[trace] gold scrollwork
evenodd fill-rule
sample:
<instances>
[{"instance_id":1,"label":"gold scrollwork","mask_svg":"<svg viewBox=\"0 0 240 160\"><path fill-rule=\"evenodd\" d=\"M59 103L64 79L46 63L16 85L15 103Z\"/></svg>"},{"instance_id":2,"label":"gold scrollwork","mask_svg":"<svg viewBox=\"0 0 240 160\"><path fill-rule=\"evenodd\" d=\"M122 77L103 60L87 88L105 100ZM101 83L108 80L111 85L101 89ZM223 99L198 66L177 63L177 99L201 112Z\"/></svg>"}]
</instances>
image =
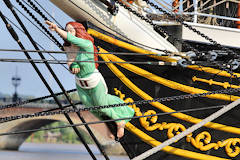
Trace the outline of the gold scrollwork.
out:
<instances>
[{"instance_id":1,"label":"gold scrollwork","mask_svg":"<svg viewBox=\"0 0 240 160\"><path fill-rule=\"evenodd\" d=\"M223 141L219 141L216 143L210 143L211 141L211 134L208 132L204 131L200 133L194 138L192 133L186 136L186 141L190 143L196 148L202 151L206 151L212 149L218 150L221 147L225 147L226 154L230 157L236 157L240 152L240 147L237 146L240 145L240 138L230 138ZM148 131L153 131L157 129L160 130L168 129L167 134L168 138L172 138L176 133L176 135L186 130L185 126L179 123L166 123L168 122L156 123L159 116L154 116L150 117L143 117L139 118L140 124ZM135 111L135 115L137 116L148 115L152 115L157 113L153 110L149 110L147 111L143 114L140 109L134 104L129 107L132 107ZM125 98L125 94L121 93L117 88L114 88L115 94L119 96L126 103L130 102L134 102L135 101L131 98Z\"/></svg>"}]
</instances>

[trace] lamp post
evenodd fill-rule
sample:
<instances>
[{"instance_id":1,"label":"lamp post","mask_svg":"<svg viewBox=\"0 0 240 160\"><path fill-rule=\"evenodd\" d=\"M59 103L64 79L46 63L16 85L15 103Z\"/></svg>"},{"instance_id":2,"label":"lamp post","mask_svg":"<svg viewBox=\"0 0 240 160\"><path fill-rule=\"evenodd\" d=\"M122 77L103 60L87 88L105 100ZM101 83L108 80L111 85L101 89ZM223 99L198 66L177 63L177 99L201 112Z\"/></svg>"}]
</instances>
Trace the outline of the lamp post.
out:
<instances>
[{"instance_id":1,"label":"lamp post","mask_svg":"<svg viewBox=\"0 0 240 160\"><path fill-rule=\"evenodd\" d=\"M18 99L17 88L20 84L21 79L18 75L17 68L16 66L16 73L12 78L12 83L15 88L15 93L13 95L12 101L15 102L17 102L19 98Z\"/></svg>"}]
</instances>

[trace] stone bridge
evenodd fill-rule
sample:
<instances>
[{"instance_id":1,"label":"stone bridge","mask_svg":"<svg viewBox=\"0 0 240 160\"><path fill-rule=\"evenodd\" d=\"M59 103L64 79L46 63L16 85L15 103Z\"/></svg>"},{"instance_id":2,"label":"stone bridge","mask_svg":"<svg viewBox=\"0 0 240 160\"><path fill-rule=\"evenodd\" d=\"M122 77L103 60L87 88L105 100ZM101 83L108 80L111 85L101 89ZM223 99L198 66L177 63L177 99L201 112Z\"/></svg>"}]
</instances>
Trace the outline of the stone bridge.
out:
<instances>
[{"instance_id":1,"label":"stone bridge","mask_svg":"<svg viewBox=\"0 0 240 160\"><path fill-rule=\"evenodd\" d=\"M31 118L16 120L4 123L0 123L0 133L1 133L24 130L35 129L40 128L51 123L58 121L68 122L64 115L56 115L52 116L47 116ZM89 125L89 126L107 153L116 154L124 154L124 151L122 147L119 143L116 143L108 137L110 131L106 125L102 123L100 124ZM24 114L29 113L41 112L42 111L53 108L59 108L53 104L44 104L38 103L36 104L29 104L22 107L12 108L8 109L0 110L0 117L4 117ZM8 135L4 136L0 136L0 149L4 149L17 150L20 146L32 133L23 133L25 134ZM98 121L98 119L88 111L82 112L81 113L86 122ZM82 123L76 113L71 113L69 115L74 123ZM78 128L83 130L87 132L84 126L79 126Z\"/></svg>"}]
</instances>

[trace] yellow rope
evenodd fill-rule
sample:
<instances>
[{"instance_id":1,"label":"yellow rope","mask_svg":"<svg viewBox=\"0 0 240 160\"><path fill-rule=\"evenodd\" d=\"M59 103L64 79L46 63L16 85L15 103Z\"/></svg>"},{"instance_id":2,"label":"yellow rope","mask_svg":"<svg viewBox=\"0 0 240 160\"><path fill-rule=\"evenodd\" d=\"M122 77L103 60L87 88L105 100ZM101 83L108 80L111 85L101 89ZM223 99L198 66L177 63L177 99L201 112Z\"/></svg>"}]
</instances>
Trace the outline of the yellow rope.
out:
<instances>
[{"instance_id":1,"label":"yellow rope","mask_svg":"<svg viewBox=\"0 0 240 160\"><path fill-rule=\"evenodd\" d=\"M129 88L135 93L141 97L145 100L152 100L153 98L146 93L144 92L130 81L123 73L119 71L115 65L108 63L107 64L107 65L118 78ZM204 125L204 126L209 128L213 128L214 129L237 134L240 134L240 129L235 127L223 125L221 124L210 122ZM202 120L182 113L176 113L171 115L179 119L192 123L198 123ZM150 104L161 110L165 112L173 112L176 111L158 102L152 102ZM103 60L109 62L107 61L111 61L107 58L113 55L100 55L103 59ZM103 52L105 53L108 52L103 49L101 49L100 52ZM221 96L225 96L227 95L223 95ZM203 93L202 91L201 93Z\"/></svg>"},{"instance_id":2,"label":"yellow rope","mask_svg":"<svg viewBox=\"0 0 240 160\"><path fill-rule=\"evenodd\" d=\"M221 86L225 88L231 87L232 88L240 88L240 86L231 84L227 82L222 82L224 83L215 81L213 79L209 79L209 80L201 78L199 78L195 76L191 78L193 79L192 80L195 82L196 81L205 82L203 83L208 83L210 85L216 85Z\"/></svg>"},{"instance_id":3,"label":"yellow rope","mask_svg":"<svg viewBox=\"0 0 240 160\"><path fill-rule=\"evenodd\" d=\"M148 79L161 84L170 88L184 92L193 94L200 93L205 93L209 92L209 91L192 87L185 85L160 77L145 70L131 64L116 63L120 66L132 72ZM229 95L223 94L216 94L212 95L207 95L208 98L219 99L229 101L229 100L234 101L240 98L240 97L236 96ZM108 58L113 61L122 62L126 62L114 55L108 55Z\"/></svg>"}]
</instances>

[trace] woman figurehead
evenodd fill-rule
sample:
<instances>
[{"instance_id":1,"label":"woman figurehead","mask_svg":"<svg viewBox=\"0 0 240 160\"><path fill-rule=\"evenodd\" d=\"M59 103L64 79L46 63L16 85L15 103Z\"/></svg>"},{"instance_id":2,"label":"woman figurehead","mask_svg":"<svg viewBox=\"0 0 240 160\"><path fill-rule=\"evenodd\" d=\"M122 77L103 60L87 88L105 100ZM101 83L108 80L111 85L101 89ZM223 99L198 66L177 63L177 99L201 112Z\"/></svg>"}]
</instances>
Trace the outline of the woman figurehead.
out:
<instances>
[{"instance_id":1,"label":"woman figurehead","mask_svg":"<svg viewBox=\"0 0 240 160\"><path fill-rule=\"evenodd\" d=\"M72 67L72 69L77 69L72 71L72 73L76 74L76 79L77 87L80 99L82 99L83 104L87 106L97 106L114 104L123 103L125 102L118 97L108 94L106 86L104 79L100 73L94 67L94 65L88 65L88 67L84 68L83 71L89 71L90 75L91 76L85 77L77 74L81 68L77 65L76 68ZM56 31L63 39L67 39L71 42L69 47L65 47L70 51L72 50L85 48L86 52L89 48L89 52L93 52L92 44L94 48L94 52L98 52L94 44L94 40L87 32L85 28L82 24L75 22L71 22L67 23L66 28L67 32L63 30L58 27L53 23L47 20L46 23L52 31ZM101 110L101 113L108 116L113 119L123 118L128 117L132 117L134 114L134 110L126 105L121 107L109 108L105 110ZM130 120L122 120L120 121L116 121L117 129L117 137L120 138L124 135L124 129L125 123ZM78 56L84 56L89 57L82 52L77 52ZM90 86L91 87L89 82L96 82L94 86L92 84L92 88L85 88ZM115 138L111 133L110 138ZM86 47L84 47L83 43L87 43ZM69 35L70 32L73 36ZM90 41L84 41L88 39ZM78 84L78 82L81 83L83 84ZM74 63L73 61L71 65ZM81 66L81 61L80 64Z\"/></svg>"}]
</instances>

